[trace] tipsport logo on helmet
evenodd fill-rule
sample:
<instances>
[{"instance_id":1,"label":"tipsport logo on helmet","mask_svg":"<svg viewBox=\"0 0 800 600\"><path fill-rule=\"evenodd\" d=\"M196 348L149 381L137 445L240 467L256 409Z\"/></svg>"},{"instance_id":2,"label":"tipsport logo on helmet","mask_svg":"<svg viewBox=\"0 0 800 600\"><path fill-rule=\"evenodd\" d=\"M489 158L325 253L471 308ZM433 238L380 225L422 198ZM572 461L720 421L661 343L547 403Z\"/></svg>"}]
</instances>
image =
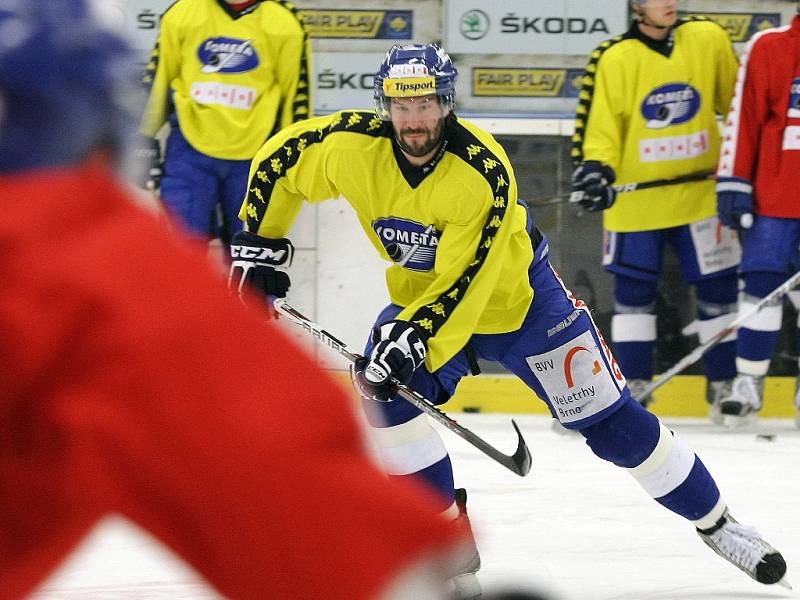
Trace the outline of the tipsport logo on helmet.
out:
<instances>
[{"instance_id":1,"label":"tipsport logo on helmet","mask_svg":"<svg viewBox=\"0 0 800 600\"><path fill-rule=\"evenodd\" d=\"M428 66L418 63L391 64L388 75L383 81L383 91L386 97L415 97L436 94L436 84L435 77L429 74Z\"/></svg>"},{"instance_id":2,"label":"tipsport logo on helmet","mask_svg":"<svg viewBox=\"0 0 800 600\"><path fill-rule=\"evenodd\" d=\"M651 129L660 129L688 122L698 113L701 105L701 94L697 89L687 83L674 83L661 86L650 92L641 105L641 113L647 122L646 126Z\"/></svg>"},{"instance_id":3,"label":"tipsport logo on helmet","mask_svg":"<svg viewBox=\"0 0 800 600\"><path fill-rule=\"evenodd\" d=\"M198 57L203 65L202 73L242 73L256 68L260 63L258 56L252 45L252 40L243 40L232 38L219 37L206 39L198 48Z\"/></svg>"},{"instance_id":4,"label":"tipsport logo on helmet","mask_svg":"<svg viewBox=\"0 0 800 600\"><path fill-rule=\"evenodd\" d=\"M433 270L440 233L431 225L426 226L417 222L398 218L387 218L374 221L372 227L380 240L391 260L409 269L417 271L428 271Z\"/></svg>"},{"instance_id":5,"label":"tipsport logo on helmet","mask_svg":"<svg viewBox=\"0 0 800 600\"><path fill-rule=\"evenodd\" d=\"M433 76L426 77L395 79L386 78L383 82L383 88L384 94L388 97L416 97L430 95L436 93L436 82Z\"/></svg>"}]
</instances>

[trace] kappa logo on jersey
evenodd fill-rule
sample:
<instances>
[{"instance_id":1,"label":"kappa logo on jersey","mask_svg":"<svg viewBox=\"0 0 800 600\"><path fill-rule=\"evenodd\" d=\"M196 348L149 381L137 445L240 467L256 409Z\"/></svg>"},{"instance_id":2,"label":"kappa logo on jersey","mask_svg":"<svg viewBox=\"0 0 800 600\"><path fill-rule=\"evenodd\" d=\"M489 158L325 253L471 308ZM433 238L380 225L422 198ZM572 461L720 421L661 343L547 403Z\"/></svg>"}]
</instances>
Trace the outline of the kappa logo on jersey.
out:
<instances>
[{"instance_id":1,"label":"kappa logo on jersey","mask_svg":"<svg viewBox=\"0 0 800 600\"><path fill-rule=\"evenodd\" d=\"M412 270L419 271L428 271L433 270L440 234L432 225L425 225L404 219L398 218L377 219L372 225L374 230L380 239L390 258L398 264Z\"/></svg>"},{"instance_id":2,"label":"kappa logo on jersey","mask_svg":"<svg viewBox=\"0 0 800 600\"><path fill-rule=\"evenodd\" d=\"M252 45L252 40L244 40L222 37L205 39L198 49L198 58L204 65L201 70L204 73L240 73L252 70L258 66L260 62L257 54Z\"/></svg>"},{"instance_id":3,"label":"kappa logo on jersey","mask_svg":"<svg viewBox=\"0 0 800 600\"><path fill-rule=\"evenodd\" d=\"M651 129L660 129L690 121L698 112L701 104L701 97L700 92L689 84L681 83L674 83L659 87L652 91L643 102L641 107L642 116L647 120L646 126Z\"/></svg>"},{"instance_id":4,"label":"kappa logo on jersey","mask_svg":"<svg viewBox=\"0 0 800 600\"><path fill-rule=\"evenodd\" d=\"M789 117L800 118L800 77L798 77L793 80L791 87L791 91L788 114Z\"/></svg>"}]
</instances>

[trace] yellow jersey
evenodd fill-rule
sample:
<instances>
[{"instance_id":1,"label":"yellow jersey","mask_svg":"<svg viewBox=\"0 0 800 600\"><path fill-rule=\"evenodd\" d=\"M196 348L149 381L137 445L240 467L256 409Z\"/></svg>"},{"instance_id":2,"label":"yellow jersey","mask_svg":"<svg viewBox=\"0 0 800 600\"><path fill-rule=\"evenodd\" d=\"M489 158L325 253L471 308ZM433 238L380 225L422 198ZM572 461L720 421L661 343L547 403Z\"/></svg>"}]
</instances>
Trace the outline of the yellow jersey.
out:
<instances>
[{"instance_id":1,"label":"yellow jersey","mask_svg":"<svg viewBox=\"0 0 800 600\"><path fill-rule=\"evenodd\" d=\"M573 161L596 160L612 167L617 175L617 184L651 181L716 170L720 148L720 137L716 114L726 114L732 98L738 65L729 35L718 23L702 17L685 17L678 20L668 40L658 43L642 35L636 24L626 33L603 43L593 52L585 72L577 111L572 153ZM687 224L716 214L715 186L711 180L620 193L614 205L603 212L605 229L626 232L660 229Z\"/></svg>"},{"instance_id":2,"label":"yellow jersey","mask_svg":"<svg viewBox=\"0 0 800 600\"><path fill-rule=\"evenodd\" d=\"M141 127L141 132L153 138L170 115L175 111L181 132L195 149L215 159L249 160L271 134L292 123L311 116L312 111L310 82L311 64L310 42L293 6L284 0L260 0L237 13L223 0L178 0L163 15L159 36L145 74L145 82L151 88Z\"/></svg>"},{"instance_id":3,"label":"yellow jersey","mask_svg":"<svg viewBox=\"0 0 800 600\"><path fill-rule=\"evenodd\" d=\"M252 162L248 192L240 213L250 231L267 238L285 237L304 201L317 202L342 196L351 204L367 237L383 259L395 263L386 270L386 281L391 301L405 308L397 317L417 324L428 344L427 367L434 372L466 345L472 334L504 333L519 329L534 296L527 276L533 253L525 208L517 202L517 187L511 163L501 146L491 135L471 123L448 116L442 146L431 162L422 167L410 165L394 141L392 126L370 111L344 111L298 123L278 133L261 148Z\"/></svg>"}]
</instances>

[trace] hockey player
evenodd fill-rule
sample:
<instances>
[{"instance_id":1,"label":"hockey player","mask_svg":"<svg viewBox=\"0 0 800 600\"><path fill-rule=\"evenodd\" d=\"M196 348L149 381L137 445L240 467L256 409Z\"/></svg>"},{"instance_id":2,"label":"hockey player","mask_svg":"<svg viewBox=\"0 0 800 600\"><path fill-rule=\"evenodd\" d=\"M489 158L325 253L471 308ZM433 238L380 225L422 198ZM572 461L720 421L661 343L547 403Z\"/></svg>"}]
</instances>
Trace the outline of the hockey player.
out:
<instances>
[{"instance_id":1,"label":"hockey player","mask_svg":"<svg viewBox=\"0 0 800 600\"><path fill-rule=\"evenodd\" d=\"M678 0L631 0L636 19L627 32L601 44L592 54L584 76L571 155L576 165L571 184L588 211L603 211L604 240L603 265L614 277L615 313L610 327L613 347L635 397L648 386L653 374L653 353L656 337L655 305L664 246L670 244L679 258L685 280L695 287L700 343L706 341L735 318L737 287L736 270L741 252L734 232L718 223L713 181L697 181L630 192L617 196L611 185L674 178L716 170L720 144L715 114L728 110L738 63L726 31L715 22L699 17L678 18ZM704 356L712 421L719 423L718 404L736 374L734 340L726 340Z\"/></svg>"},{"instance_id":2,"label":"hockey player","mask_svg":"<svg viewBox=\"0 0 800 600\"><path fill-rule=\"evenodd\" d=\"M751 39L743 55L735 95L727 121L721 159L718 172L717 195L720 218L727 224L738 229L743 247L741 271L744 282L744 294L740 301L740 311L746 311L800 268L800 209L794 193L800 184L800 15L787 26L760 32ZM736 365L739 373L728 396L722 400L721 410L731 425L749 421L762 406L763 381L782 325L782 301L762 310L738 332ZM790 292L790 298L800 307L800 292ZM800 393L794 401L800 408Z\"/></svg>"},{"instance_id":3,"label":"hockey player","mask_svg":"<svg viewBox=\"0 0 800 600\"><path fill-rule=\"evenodd\" d=\"M548 261L548 244L517 196L517 183L506 153L490 134L453 114L456 70L446 52L434 45L393 46L375 74L376 112L348 110L293 125L269 140L253 160L248 193L240 213L248 226L233 243L232 285L253 285L264 295L285 296L290 282L284 268L292 255L292 243L285 237L304 200L314 203L343 195L355 211L367 237L382 258L393 263L385 274L391 303L379 314L354 377L389 474L398 479L421 478L440 494L439 510L453 519L461 512L465 495L455 493L452 465L446 447L423 413L409 403L394 399L390 378L394 376L436 403L446 402L469 369L470 355L502 364L533 389L565 427L581 432L594 454L627 469L653 498L694 525L705 542L761 583L777 583L787 569L779 552L764 542L756 532L733 521L711 475L691 449L632 398L623 375L594 324L587 306L566 289ZM460 581L465 596L477 588L473 572L479 565L478 553Z\"/></svg>"},{"instance_id":4,"label":"hockey player","mask_svg":"<svg viewBox=\"0 0 800 600\"><path fill-rule=\"evenodd\" d=\"M150 88L150 96L141 127L153 165L150 187L160 187L160 198L170 213L198 236L208 239L219 237L226 242L242 226L236 215L246 190L248 169L254 154L267 138L284 126L309 117L312 110L309 76L311 69L311 45L292 5L285 0L178 0L163 14L159 37L146 71L145 82ZM165 123L169 121L170 131L166 144L162 178L158 143L154 138ZM223 220L219 228L218 210Z\"/></svg>"},{"instance_id":5,"label":"hockey player","mask_svg":"<svg viewBox=\"0 0 800 600\"><path fill-rule=\"evenodd\" d=\"M108 162L134 124L115 103L132 92L123 85L126 64L135 65L120 39L96 25L84 0L50 0L45 4L0 0L0 207L0 270L4 278L0 301L0 596L15 600L29 594L105 514L121 514L158 537L226 597L239 600L418 600L445 597L435 593L437 579L442 585L465 533L435 515L429 491L390 481L374 467L363 446L350 397L277 330L233 301L201 250L169 233L134 203ZM243 326L255 337L246 343L235 333ZM345 535L346 551L331 548Z\"/></svg>"}]
</instances>

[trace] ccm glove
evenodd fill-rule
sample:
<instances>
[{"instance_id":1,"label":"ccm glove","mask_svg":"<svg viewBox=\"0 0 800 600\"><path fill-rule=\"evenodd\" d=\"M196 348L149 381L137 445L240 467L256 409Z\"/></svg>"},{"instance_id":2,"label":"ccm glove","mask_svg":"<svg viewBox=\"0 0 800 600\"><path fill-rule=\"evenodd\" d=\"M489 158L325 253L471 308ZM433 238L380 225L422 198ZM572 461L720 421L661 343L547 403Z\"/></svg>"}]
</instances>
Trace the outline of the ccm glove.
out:
<instances>
[{"instance_id":1,"label":"ccm glove","mask_svg":"<svg viewBox=\"0 0 800 600\"><path fill-rule=\"evenodd\" d=\"M163 175L163 170L160 145L157 139L144 136L139 136L134 152L134 159L135 163L137 184L142 188L153 191L160 189L161 180Z\"/></svg>"},{"instance_id":2,"label":"ccm glove","mask_svg":"<svg viewBox=\"0 0 800 600\"><path fill-rule=\"evenodd\" d=\"M236 234L231 244L231 255L232 259L229 277L229 288L238 292L241 297L248 287L266 300L272 297L284 298L290 286L290 278L286 270L291 264L295 248L287 238L275 239L264 238L250 232L244 231Z\"/></svg>"},{"instance_id":3,"label":"ccm glove","mask_svg":"<svg viewBox=\"0 0 800 600\"><path fill-rule=\"evenodd\" d=\"M716 184L717 206L719 217L723 224L737 230L751 228L753 221L753 214L755 206L753 195L753 187L751 182L745 179L736 177L719 177Z\"/></svg>"},{"instance_id":4,"label":"ccm glove","mask_svg":"<svg viewBox=\"0 0 800 600\"><path fill-rule=\"evenodd\" d=\"M585 161L577 167L572 176L572 194L569 202L579 204L588 211L593 212L607 209L614 204L617 192L612 185L616 178L612 168L597 161Z\"/></svg>"},{"instance_id":5,"label":"ccm glove","mask_svg":"<svg viewBox=\"0 0 800 600\"><path fill-rule=\"evenodd\" d=\"M357 360L351 370L354 384L360 395L367 399L386 402L392 400L395 394L392 377L404 384L409 383L415 370L423 364L427 351L426 347L415 326L406 321L392 320L374 328L371 335L373 347L369 357L362 357Z\"/></svg>"}]
</instances>

